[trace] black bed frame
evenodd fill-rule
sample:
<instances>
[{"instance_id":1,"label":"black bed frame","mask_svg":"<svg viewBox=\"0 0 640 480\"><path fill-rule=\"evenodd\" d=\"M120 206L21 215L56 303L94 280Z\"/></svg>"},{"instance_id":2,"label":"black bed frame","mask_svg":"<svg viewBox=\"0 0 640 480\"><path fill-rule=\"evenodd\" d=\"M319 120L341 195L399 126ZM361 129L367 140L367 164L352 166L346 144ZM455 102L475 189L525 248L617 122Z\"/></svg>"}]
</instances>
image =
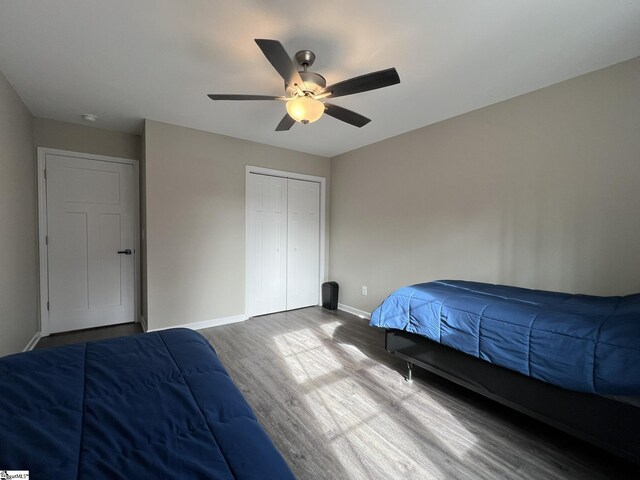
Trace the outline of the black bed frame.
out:
<instances>
[{"instance_id":1,"label":"black bed frame","mask_svg":"<svg viewBox=\"0 0 640 480\"><path fill-rule=\"evenodd\" d=\"M416 365L518 411L631 461L640 463L640 407L601 396L564 389L526 376L447 347L419 335L397 330L386 330L385 349L407 362L408 370L407 380L412 380L412 366Z\"/></svg>"}]
</instances>

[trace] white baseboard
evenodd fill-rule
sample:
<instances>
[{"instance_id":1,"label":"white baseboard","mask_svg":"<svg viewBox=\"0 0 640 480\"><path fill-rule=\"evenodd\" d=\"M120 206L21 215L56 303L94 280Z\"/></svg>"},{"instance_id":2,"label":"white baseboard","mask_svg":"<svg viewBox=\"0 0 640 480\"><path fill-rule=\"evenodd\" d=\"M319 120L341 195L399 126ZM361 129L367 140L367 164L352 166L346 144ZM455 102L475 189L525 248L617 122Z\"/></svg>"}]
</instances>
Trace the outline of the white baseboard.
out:
<instances>
[{"instance_id":1,"label":"white baseboard","mask_svg":"<svg viewBox=\"0 0 640 480\"><path fill-rule=\"evenodd\" d=\"M23 350L23 352L30 351L34 348L40 339L41 338L41 334L38 330L38 332L36 332L32 338Z\"/></svg>"},{"instance_id":2,"label":"white baseboard","mask_svg":"<svg viewBox=\"0 0 640 480\"><path fill-rule=\"evenodd\" d=\"M239 314L241 315L236 315L218 318L204 321L189 323L154 329L145 329L146 332L165 330L171 328L186 328L194 330L199 330L228 324L235 323L247 320L249 318L244 314Z\"/></svg>"},{"instance_id":3,"label":"white baseboard","mask_svg":"<svg viewBox=\"0 0 640 480\"><path fill-rule=\"evenodd\" d=\"M148 330L146 319L141 315L139 318L139 324L140 322L144 332L147 332Z\"/></svg>"},{"instance_id":4,"label":"white baseboard","mask_svg":"<svg viewBox=\"0 0 640 480\"><path fill-rule=\"evenodd\" d=\"M371 318L371 313L351 307L350 306L339 303L338 304L338 309L345 312L364 318L369 319Z\"/></svg>"}]
</instances>

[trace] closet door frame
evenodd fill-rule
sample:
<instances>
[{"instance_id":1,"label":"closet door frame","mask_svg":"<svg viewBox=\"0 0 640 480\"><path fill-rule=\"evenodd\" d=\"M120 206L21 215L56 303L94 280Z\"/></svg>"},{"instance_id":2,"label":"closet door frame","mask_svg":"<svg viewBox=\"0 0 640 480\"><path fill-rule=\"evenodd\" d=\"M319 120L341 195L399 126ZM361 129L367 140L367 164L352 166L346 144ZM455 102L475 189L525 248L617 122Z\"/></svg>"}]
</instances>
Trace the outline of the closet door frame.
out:
<instances>
[{"instance_id":1,"label":"closet door frame","mask_svg":"<svg viewBox=\"0 0 640 480\"><path fill-rule=\"evenodd\" d=\"M250 165L246 165L245 180L245 287L245 315L249 315L249 289L249 254L250 209L249 198L249 179L250 174L258 174L267 175L289 179L302 180L316 182L320 184L320 224L319 261L318 298L317 304L321 306L321 288L322 284L325 280L325 240L326 218L326 178L322 177L254 166Z\"/></svg>"}]
</instances>

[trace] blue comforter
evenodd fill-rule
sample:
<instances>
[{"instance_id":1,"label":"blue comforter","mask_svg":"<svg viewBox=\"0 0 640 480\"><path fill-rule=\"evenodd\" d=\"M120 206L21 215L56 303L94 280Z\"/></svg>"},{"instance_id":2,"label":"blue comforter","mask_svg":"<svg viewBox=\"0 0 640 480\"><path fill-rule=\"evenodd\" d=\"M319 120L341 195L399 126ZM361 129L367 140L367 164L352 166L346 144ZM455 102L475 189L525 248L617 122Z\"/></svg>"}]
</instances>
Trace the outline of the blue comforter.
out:
<instances>
[{"instance_id":1,"label":"blue comforter","mask_svg":"<svg viewBox=\"0 0 640 480\"><path fill-rule=\"evenodd\" d=\"M220 362L210 344L198 333L184 328L17 354L0 359L0 469L30 470L31 478L74 479L294 479L293 475Z\"/></svg>"},{"instance_id":2,"label":"blue comforter","mask_svg":"<svg viewBox=\"0 0 640 480\"><path fill-rule=\"evenodd\" d=\"M618 297L603 297L575 295L464 281L443 280L401 288L388 297L373 313L370 324L374 326L408 331L490 362L534 378L577 391L619 395L640 395L640 294Z\"/></svg>"}]
</instances>

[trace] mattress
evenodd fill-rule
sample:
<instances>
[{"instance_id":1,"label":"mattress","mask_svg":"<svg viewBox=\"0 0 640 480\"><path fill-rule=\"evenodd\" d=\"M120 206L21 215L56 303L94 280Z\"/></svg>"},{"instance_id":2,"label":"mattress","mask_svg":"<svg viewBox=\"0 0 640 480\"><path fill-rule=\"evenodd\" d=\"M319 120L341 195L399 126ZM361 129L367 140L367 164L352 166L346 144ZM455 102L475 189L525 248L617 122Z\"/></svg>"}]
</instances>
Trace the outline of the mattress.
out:
<instances>
[{"instance_id":1,"label":"mattress","mask_svg":"<svg viewBox=\"0 0 640 480\"><path fill-rule=\"evenodd\" d=\"M452 348L531 377L571 390L610 395L640 395L640 375L636 372L640 362L640 294L616 297L601 297L560 293L464 281L442 280L400 288L394 292L373 312L370 324L379 327L402 330L418 334Z\"/></svg>"},{"instance_id":2,"label":"mattress","mask_svg":"<svg viewBox=\"0 0 640 480\"><path fill-rule=\"evenodd\" d=\"M175 329L140 335L34 351L0 358L0 469L29 470L32 478L97 479L167 478L196 479L294 479L292 473L227 373L208 341L197 333L186 329Z\"/></svg>"}]
</instances>

